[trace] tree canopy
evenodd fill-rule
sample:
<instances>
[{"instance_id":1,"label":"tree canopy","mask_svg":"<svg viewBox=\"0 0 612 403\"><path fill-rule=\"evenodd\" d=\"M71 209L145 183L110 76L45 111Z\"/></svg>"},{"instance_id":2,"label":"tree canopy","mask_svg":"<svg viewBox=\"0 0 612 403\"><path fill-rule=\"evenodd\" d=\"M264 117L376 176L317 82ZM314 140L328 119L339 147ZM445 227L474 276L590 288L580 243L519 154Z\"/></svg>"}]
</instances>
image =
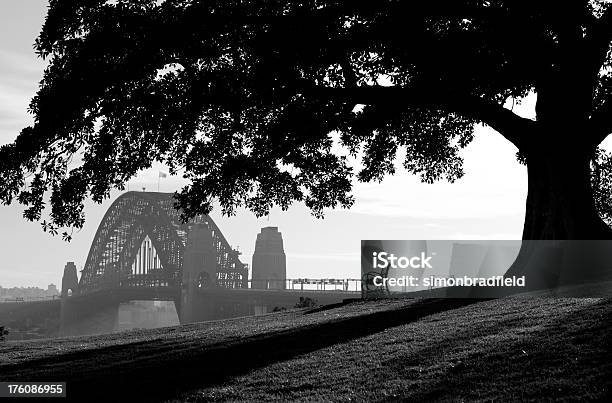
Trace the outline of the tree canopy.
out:
<instances>
[{"instance_id":1,"label":"tree canopy","mask_svg":"<svg viewBox=\"0 0 612 403\"><path fill-rule=\"evenodd\" d=\"M484 122L514 144L527 164L534 155L576 153L593 158L597 146L612 130L612 56L612 7L604 1L513 1L491 0L424 1L256 0L73 0L51 0L46 21L34 48L49 63L30 109L36 122L22 130L14 143L0 147L0 200L6 204L16 200L26 206L26 219L42 220L47 198L50 204L50 219L42 224L49 229L83 226L83 201L89 197L98 202L156 160L168 165L171 173L181 172L190 183L176 197L187 216L209 212L216 198L227 215L242 205L262 216L275 204L285 208L299 200L319 216L325 208L352 205L352 178L371 182L393 173L395 156L405 152L404 168L427 182L443 179L454 181L463 175L460 150L472 141L474 124ZM509 98L518 100L530 93L537 93L537 120L524 119L503 106ZM362 159L363 169L354 173L340 146Z\"/></svg>"}]
</instances>

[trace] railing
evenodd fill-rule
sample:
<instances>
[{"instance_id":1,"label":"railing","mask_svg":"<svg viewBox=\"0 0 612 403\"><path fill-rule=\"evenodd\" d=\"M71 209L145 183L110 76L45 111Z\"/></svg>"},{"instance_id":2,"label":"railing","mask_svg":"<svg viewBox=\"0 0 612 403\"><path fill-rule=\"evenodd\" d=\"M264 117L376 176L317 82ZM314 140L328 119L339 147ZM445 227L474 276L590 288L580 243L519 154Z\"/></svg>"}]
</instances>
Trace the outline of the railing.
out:
<instances>
[{"instance_id":1,"label":"railing","mask_svg":"<svg viewBox=\"0 0 612 403\"><path fill-rule=\"evenodd\" d=\"M248 279L248 289L271 290L311 292L342 292L353 293L361 291L361 279L314 279L302 278L300 279ZM62 298L59 294L54 296L38 297L0 297L0 303L20 303L27 302L50 301ZM148 289L154 289L157 287L141 287ZM163 289L168 287L159 287ZM239 287L234 290L240 290Z\"/></svg>"},{"instance_id":2,"label":"railing","mask_svg":"<svg viewBox=\"0 0 612 403\"><path fill-rule=\"evenodd\" d=\"M297 291L324 291L361 292L361 279L310 279L305 278L301 279L248 279L249 289L263 289L274 290Z\"/></svg>"},{"instance_id":3,"label":"railing","mask_svg":"<svg viewBox=\"0 0 612 403\"><path fill-rule=\"evenodd\" d=\"M54 296L34 297L0 297L0 303L6 303L27 302L50 301L53 300L59 299L62 297L59 295L52 295Z\"/></svg>"}]
</instances>

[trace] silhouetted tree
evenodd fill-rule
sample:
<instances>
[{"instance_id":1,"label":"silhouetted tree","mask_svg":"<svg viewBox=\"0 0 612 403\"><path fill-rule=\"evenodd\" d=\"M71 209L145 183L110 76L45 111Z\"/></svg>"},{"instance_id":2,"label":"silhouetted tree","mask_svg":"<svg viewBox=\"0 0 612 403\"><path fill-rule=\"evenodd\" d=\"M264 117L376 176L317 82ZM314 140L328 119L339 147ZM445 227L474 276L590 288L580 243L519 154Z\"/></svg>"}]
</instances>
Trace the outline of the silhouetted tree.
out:
<instances>
[{"instance_id":1,"label":"silhouetted tree","mask_svg":"<svg viewBox=\"0 0 612 403\"><path fill-rule=\"evenodd\" d=\"M14 143L0 148L0 198L5 204L17 199L27 207L26 218L41 221L46 191L50 191L50 220L42 222L45 229L82 226L84 198L102 201L112 187L122 188L129 178L155 161L167 163L172 173L182 172L191 183L177 197L187 216L210 211L214 197L228 215L240 204L263 216L273 204L286 208L294 201L304 202L318 217L326 207L350 207L352 176L362 181L378 180L393 172L396 153L405 153L404 167L427 183L442 179L453 181L463 175L460 150L472 140L474 123L486 123L516 146L529 171L524 239L610 239L612 232L596 212L589 168L599 143L612 131L612 56L612 7L604 1L512 1L490 0L425 1L253 0L174 0L158 1L52 0L44 26L35 46L37 53L50 62L31 107L36 122L23 130ZM519 100L532 92L537 94L536 120L521 118L503 105L510 100ZM346 155L361 156L364 168L356 172L349 166Z\"/></svg>"},{"instance_id":2,"label":"silhouetted tree","mask_svg":"<svg viewBox=\"0 0 612 403\"><path fill-rule=\"evenodd\" d=\"M608 225L612 225L612 153L599 149L598 148L595 159L593 159L592 180L592 187L594 191L594 196L596 207L601 217Z\"/></svg>"},{"instance_id":3,"label":"silhouetted tree","mask_svg":"<svg viewBox=\"0 0 612 403\"><path fill-rule=\"evenodd\" d=\"M299 297L299 301L295 304L294 308L308 308L317 306L318 304L316 300L310 297L301 297L303 296Z\"/></svg>"},{"instance_id":4,"label":"silhouetted tree","mask_svg":"<svg viewBox=\"0 0 612 403\"><path fill-rule=\"evenodd\" d=\"M5 326L0 326L0 342L3 341L5 341L6 337L9 333L9 331L5 329Z\"/></svg>"}]
</instances>

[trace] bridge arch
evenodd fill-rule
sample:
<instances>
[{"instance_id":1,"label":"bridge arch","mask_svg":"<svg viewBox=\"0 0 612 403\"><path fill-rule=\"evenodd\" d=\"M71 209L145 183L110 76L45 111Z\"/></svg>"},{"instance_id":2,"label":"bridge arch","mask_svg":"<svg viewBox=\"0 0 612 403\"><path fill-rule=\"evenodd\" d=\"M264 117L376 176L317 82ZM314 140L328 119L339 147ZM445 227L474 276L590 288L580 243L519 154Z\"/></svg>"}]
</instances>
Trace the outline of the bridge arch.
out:
<instances>
[{"instance_id":1,"label":"bridge arch","mask_svg":"<svg viewBox=\"0 0 612 403\"><path fill-rule=\"evenodd\" d=\"M247 286L247 268L239 259L237 251L233 250L213 220L207 215L200 215L186 223L181 222L179 211L174 207L174 194L145 192L127 192L116 199L107 211L98 228L91 246L79 283L79 293L115 288L152 287L167 287L179 289L181 284L184 252L188 235L195 224L204 224L211 233L216 254L216 263L217 279L212 279L217 287L232 288L243 288ZM145 273L133 273L132 267L143 243L148 237L162 266Z\"/></svg>"}]
</instances>

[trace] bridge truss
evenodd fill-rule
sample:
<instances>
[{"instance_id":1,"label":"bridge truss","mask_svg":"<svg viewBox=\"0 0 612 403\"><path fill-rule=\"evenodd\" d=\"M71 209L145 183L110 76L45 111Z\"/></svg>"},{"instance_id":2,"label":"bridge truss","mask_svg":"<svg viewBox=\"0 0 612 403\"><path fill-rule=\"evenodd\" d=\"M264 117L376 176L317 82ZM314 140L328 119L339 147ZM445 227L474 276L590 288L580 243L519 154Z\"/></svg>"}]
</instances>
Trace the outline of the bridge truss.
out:
<instances>
[{"instance_id":1,"label":"bridge truss","mask_svg":"<svg viewBox=\"0 0 612 403\"><path fill-rule=\"evenodd\" d=\"M239 260L239 253L233 250L210 216L198 216L186 223L181 222L179 211L174 207L173 194L144 192L127 192L120 196L109 208L99 226L89 252L79 283L79 293L115 288L133 288L164 287L180 289L182 276L183 256L188 235L195 224L204 224L211 233L217 257L216 261L217 273L216 286L223 288L247 288L248 272L246 265Z\"/></svg>"}]
</instances>

